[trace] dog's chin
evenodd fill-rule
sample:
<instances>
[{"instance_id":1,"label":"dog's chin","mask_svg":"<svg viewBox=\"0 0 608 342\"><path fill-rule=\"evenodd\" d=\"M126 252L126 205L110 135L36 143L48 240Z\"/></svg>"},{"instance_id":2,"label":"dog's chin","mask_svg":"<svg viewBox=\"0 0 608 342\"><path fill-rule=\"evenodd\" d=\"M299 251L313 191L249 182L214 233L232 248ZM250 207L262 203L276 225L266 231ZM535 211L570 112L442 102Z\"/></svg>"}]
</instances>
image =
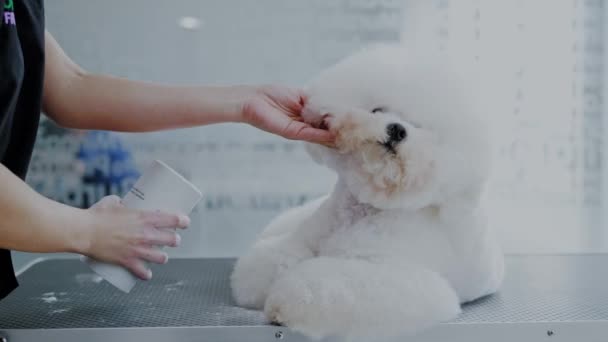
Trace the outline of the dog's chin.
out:
<instances>
[{"instance_id":1,"label":"dog's chin","mask_svg":"<svg viewBox=\"0 0 608 342\"><path fill-rule=\"evenodd\" d=\"M307 148L308 152L317 163L328 167L336 172L351 194L360 202L382 210L399 208L417 210L430 204L432 198L431 193L433 172L430 167L422 173L416 172L409 167L410 162L407 158L406 153L397 149L389 148L381 143L370 142L358 145L356 150L351 149L346 153L342 151L326 147L309 144Z\"/></svg>"},{"instance_id":2,"label":"dog's chin","mask_svg":"<svg viewBox=\"0 0 608 342\"><path fill-rule=\"evenodd\" d=\"M338 171L344 179L352 194L362 203L368 204L379 209L387 209L409 207L408 203L404 200L409 192L417 192L416 188L424 186L413 181L408 164L408 160L404 153L378 143L363 144L358 150L351 153L347 167L343 170Z\"/></svg>"}]
</instances>

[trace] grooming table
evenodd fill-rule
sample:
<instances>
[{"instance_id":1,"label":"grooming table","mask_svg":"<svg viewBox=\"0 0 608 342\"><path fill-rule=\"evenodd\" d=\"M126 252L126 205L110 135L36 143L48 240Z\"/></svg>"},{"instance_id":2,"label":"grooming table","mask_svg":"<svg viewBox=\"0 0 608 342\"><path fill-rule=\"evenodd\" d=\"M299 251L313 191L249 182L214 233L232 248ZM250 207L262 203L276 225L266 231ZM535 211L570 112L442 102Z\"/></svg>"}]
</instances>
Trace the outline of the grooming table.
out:
<instances>
[{"instance_id":1,"label":"grooming table","mask_svg":"<svg viewBox=\"0 0 608 342\"><path fill-rule=\"evenodd\" d=\"M236 307L230 296L229 278L235 259L173 259L166 266L153 266L154 278L148 282L140 282L130 294L124 294L96 276L79 260L69 259L40 260L19 275L21 287L0 303L0 341L4 338L7 342L62 341L132 341L161 342L174 341L205 342L310 341L284 327L269 325L261 313ZM417 336L398 340L415 342L430 341L467 342L512 341L608 341L608 255L508 256L507 261L507 278L500 293L466 305L463 314L453 322L442 324Z\"/></svg>"}]
</instances>

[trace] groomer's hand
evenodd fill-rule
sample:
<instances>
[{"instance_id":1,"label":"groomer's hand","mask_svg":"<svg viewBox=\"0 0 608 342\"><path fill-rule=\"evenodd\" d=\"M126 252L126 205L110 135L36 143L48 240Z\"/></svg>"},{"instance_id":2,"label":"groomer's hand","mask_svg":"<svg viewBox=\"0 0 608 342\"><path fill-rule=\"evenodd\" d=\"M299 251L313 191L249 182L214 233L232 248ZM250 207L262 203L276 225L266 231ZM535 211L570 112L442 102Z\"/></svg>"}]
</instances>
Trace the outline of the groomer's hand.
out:
<instances>
[{"instance_id":1,"label":"groomer's hand","mask_svg":"<svg viewBox=\"0 0 608 342\"><path fill-rule=\"evenodd\" d=\"M285 138L293 140L300 140L332 146L335 138L329 131L313 127L302 120L301 113L307 99L303 91L293 88L278 86L259 86L254 88L253 95L246 99L241 108L243 121L262 130L279 135Z\"/></svg>"},{"instance_id":2,"label":"groomer's hand","mask_svg":"<svg viewBox=\"0 0 608 342\"><path fill-rule=\"evenodd\" d=\"M187 216L160 212L135 210L127 208L120 203L120 198L116 196L107 196L87 210L90 215L91 223L89 227L86 249L82 253L94 259L120 265L127 268L135 275L144 280L151 280L152 273L145 265L144 261L161 264L168 262L168 255L154 246L167 246L174 247L178 246L181 240L180 236L170 228L185 228L191 223Z\"/></svg>"}]
</instances>

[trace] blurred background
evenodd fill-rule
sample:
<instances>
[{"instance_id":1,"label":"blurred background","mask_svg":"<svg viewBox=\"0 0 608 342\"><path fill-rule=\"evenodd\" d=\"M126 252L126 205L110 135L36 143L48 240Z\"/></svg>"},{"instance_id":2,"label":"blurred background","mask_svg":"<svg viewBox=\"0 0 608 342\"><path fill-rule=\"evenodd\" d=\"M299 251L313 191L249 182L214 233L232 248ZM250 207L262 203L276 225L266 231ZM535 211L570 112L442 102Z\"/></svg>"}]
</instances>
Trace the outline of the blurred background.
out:
<instances>
[{"instance_id":1,"label":"blurred background","mask_svg":"<svg viewBox=\"0 0 608 342\"><path fill-rule=\"evenodd\" d=\"M488 114L495 125L494 172L489 191L490 219L508 253L594 253L608 250L608 231L603 214L607 195L605 151L604 65L605 19L604 0L424 0L433 13L423 19L432 29L426 38L439 51L455 51L483 64L487 86L479 95L492 105ZM368 43L396 40L407 14L401 10L408 0L104 0L46 0L47 26L71 58L91 72L101 72L140 80L181 84L281 83L302 86L316 73ZM327 192L336 178L332 172L314 163L304 151L302 143L285 140L242 125L228 124L148 134L130 134L64 130L43 119L27 183L46 196L74 206L87 207L107 194L124 194L142 170L153 159L163 160L199 187L205 196L192 215L192 227L184 233L182 247L169 250L171 256L237 256L248 247L260 230L278 213ZM17 252L14 261L18 269L38 256Z\"/></svg>"}]
</instances>

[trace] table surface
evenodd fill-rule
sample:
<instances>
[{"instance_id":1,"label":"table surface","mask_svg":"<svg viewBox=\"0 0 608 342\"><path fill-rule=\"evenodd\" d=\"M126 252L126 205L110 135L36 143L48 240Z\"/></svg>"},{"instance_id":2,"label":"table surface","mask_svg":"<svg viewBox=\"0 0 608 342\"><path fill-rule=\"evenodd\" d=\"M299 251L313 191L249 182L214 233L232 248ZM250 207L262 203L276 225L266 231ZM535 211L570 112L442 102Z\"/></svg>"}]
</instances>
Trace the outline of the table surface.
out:
<instances>
[{"instance_id":1,"label":"table surface","mask_svg":"<svg viewBox=\"0 0 608 342\"><path fill-rule=\"evenodd\" d=\"M0 304L0 329L50 329L101 328L263 326L269 325L262 313L237 307L231 297L229 278L235 259L172 259L168 265L152 266L155 278L148 282L141 282L128 294L122 293L94 274L79 260L50 260L38 262L19 276L21 286ZM451 324L608 321L608 272L602 270L608 266L608 255L554 255L550 256L507 256L507 274L504 285L499 293L465 305L463 314Z\"/></svg>"}]
</instances>

